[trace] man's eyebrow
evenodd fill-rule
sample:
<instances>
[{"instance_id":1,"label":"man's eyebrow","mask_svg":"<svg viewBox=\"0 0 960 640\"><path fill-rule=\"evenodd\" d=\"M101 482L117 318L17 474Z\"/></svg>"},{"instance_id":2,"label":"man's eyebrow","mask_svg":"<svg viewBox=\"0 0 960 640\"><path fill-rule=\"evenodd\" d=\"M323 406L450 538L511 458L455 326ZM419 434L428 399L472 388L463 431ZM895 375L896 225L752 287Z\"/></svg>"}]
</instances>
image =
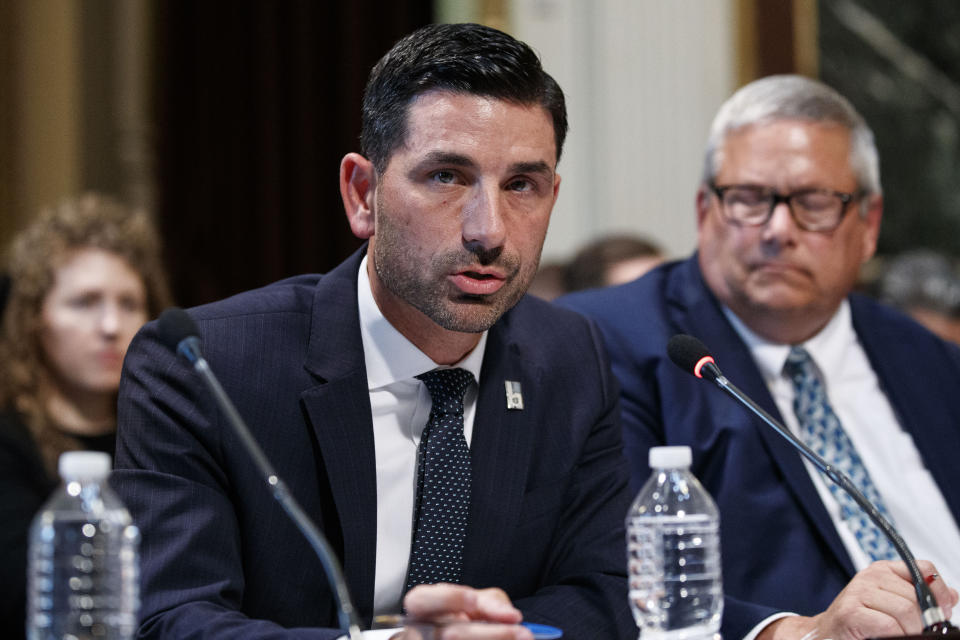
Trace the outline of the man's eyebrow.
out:
<instances>
[{"instance_id":1,"label":"man's eyebrow","mask_svg":"<svg viewBox=\"0 0 960 640\"><path fill-rule=\"evenodd\" d=\"M470 157L458 153L443 151L432 151L427 154L418 165L445 165L461 167L470 167L476 164ZM529 173L549 175L553 175L553 169L544 161L531 161L527 162L520 162L510 165L509 170L510 173Z\"/></svg>"},{"instance_id":2,"label":"man's eyebrow","mask_svg":"<svg viewBox=\"0 0 960 640\"><path fill-rule=\"evenodd\" d=\"M467 156L451 152L441 151L432 151L426 155L420 164L442 164L463 167L473 166L475 162Z\"/></svg>"},{"instance_id":3,"label":"man's eyebrow","mask_svg":"<svg viewBox=\"0 0 960 640\"><path fill-rule=\"evenodd\" d=\"M524 174L537 173L549 176L553 174L553 170L545 161L533 161L529 162L522 162L516 163L510 166L510 173L519 173Z\"/></svg>"}]
</instances>

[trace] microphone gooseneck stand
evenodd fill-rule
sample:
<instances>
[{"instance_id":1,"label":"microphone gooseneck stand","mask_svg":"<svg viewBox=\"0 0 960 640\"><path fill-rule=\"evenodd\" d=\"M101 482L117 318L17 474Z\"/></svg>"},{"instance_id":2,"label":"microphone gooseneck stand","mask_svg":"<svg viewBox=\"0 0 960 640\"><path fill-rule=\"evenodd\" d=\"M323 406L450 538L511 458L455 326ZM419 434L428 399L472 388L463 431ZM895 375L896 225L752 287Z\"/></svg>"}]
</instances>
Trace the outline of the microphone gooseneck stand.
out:
<instances>
[{"instance_id":1,"label":"microphone gooseneck stand","mask_svg":"<svg viewBox=\"0 0 960 640\"><path fill-rule=\"evenodd\" d=\"M907 566L910 573L925 626L923 635L958 635L957 629L948 621L918 567L915 558L903 539L892 525L860 491L845 474L828 463L772 416L726 378L721 372L705 345L698 339L692 336L679 334L670 339L667 348L668 355L673 363L688 373L712 381L721 389L742 404L785 439L808 460L831 480L852 497L874 523L883 531Z\"/></svg>"},{"instance_id":2,"label":"microphone gooseneck stand","mask_svg":"<svg viewBox=\"0 0 960 640\"><path fill-rule=\"evenodd\" d=\"M347 632L349 640L362 640L362 631L339 562L329 543L292 495L286 485L275 471L201 353L196 325L186 312L178 308L169 308L162 313L158 320L158 330L162 342L190 362L214 397L218 405L235 431L273 495L307 540L320 560L332 591L337 601L340 628Z\"/></svg>"}]
</instances>

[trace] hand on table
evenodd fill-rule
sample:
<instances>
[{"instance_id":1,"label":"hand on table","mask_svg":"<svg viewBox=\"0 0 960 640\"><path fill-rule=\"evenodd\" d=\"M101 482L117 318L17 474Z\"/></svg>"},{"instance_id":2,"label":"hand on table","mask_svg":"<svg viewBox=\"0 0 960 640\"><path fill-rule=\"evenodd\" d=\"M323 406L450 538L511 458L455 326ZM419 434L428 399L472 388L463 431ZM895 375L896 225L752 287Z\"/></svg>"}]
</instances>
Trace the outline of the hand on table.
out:
<instances>
[{"instance_id":1,"label":"hand on table","mask_svg":"<svg viewBox=\"0 0 960 640\"><path fill-rule=\"evenodd\" d=\"M837 640L861 640L872 637L877 637L920 634L924 626L914 587L904 562L877 561L858 573L854 577L834 600L826 611L813 617L793 616L777 620L764 629L757 640L802 640L828 639ZM928 584L948 621L958 600L958 592L948 586L938 577ZM923 576L937 575L937 570L929 561L917 561Z\"/></svg>"},{"instance_id":2,"label":"hand on table","mask_svg":"<svg viewBox=\"0 0 960 640\"><path fill-rule=\"evenodd\" d=\"M506 593L499 589L475 589L461 585L447 584L420 585L408 592L404 599L404 607L409 617L424 621L425 625L409 625L400 633L394 636L391 640L532 640L533 636L529 630L519 625L523 616L511 603Z\"/></svg>"}]
</instances>

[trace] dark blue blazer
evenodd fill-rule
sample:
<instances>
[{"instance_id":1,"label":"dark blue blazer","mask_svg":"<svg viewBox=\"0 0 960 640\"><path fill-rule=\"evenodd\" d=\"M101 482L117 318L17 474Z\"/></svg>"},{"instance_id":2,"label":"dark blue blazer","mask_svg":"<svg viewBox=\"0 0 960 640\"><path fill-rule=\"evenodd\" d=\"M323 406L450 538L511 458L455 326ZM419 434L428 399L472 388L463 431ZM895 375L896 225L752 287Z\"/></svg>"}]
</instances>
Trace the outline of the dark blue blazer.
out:
<instances>
[{"instance_id":1,"label":"dark blue blazer","mask_svg":"<svg viewBox=\"0 0 960 640\"><path fill-rule=\"evenodd\" d=\"M627 604L623 520L629 502L627 466L623 457L617 393L599 335L581 316L526 297L490 330L482 370L472 443L473 492L462 580L473 587L503 587L528 620L560 626L568 640L637 637ZM333 600L318 559L275 501L193 371L159 343L153 322L137 336L128 352L120 394L118 448L113 482L142 531L143 606L140 638L333 638L339 635ZM375 565L376 482L373 428L356 301L359 252L328 275L298 277L193 310L208 361L280 475L338 553L359 614L367 624L372 616ZM524 410L507 410L505 380L521 383Z\"/></svg>"},{"instance_id":2,"label":"dark blue blazer","mask_svg":"<svg viewBox=\"0 0 960 640\"><path fill-rule=\"evenodd\" d=\"M729 640L740 638L766 616L781 609L809 616L824 610L854 574L854 568L798 454L781 437L714 386L678 369L665 355L667 340L678 332L697 336L709 347L724 374L774 416L780 416L752 356L705 285L695 255L689 260L667 264L631 283L616 288L584 292L561 299L558 304L579 311L595 320L603 335L621 388L625 449L631 465L632 488L638 489L648 476L647 451L653 445L687 445L693 448L693 471L717 501L721 514L722 558L726 599L722 635ZM960 449L960 352L902 315L863 296L850 296L854 328L904 428L911 434L927 467L931 471L954 515L960 520L960 478L955 467Z\"/></svg>"}]
</instances>

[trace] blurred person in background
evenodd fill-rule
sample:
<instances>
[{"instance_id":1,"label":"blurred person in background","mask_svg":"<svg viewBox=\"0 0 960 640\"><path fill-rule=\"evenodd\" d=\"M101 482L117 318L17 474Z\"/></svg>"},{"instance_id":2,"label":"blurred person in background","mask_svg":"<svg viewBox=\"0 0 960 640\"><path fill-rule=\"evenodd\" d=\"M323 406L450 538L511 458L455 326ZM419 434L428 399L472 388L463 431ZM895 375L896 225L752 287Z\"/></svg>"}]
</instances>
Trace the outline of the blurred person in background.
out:
<instances>
[{"instance_id":1,"label":"blurred person in background","mask_svg":"<svg viewBox=\"0 0 960 640\"><path fill-rule=\"evenodd\" d=\"M639 277L665 260L665 253L657 243L642 236L614 234L602 237L582 247L569 262L542 263L527 292L545 300L552 300L564 294L585 289L598 288L626 283Z\"/></svg>"},{"instance_id":2,"label":"blurred person in background","mask_svg":"<svg viewBox=\"0 0 960 640\"><path fill-rule=\"evenodd\" d=\"M578 252L567 266L564 281L567 292L611 286L632 281L664 261L665 255L661 247L651 240L640 236L628 235L609 235L598 239L585 246Z\"/></svg>"},{"instance_id":3,"label":"blurred person in background","mask_svg":"<svg viewBox=\"0 0 960 640\"><path fill-rule=\"evenodd\" d=\"M0 434L0 561L4 578L0 584L0 628L16 639L24 634L26 562L29 523L58 483L56 467L59 454L69 450L114 451L117 394L123 357L136 330L171 302L161 262L159 238L145 213L133 211L107 197L88 193L46 210L13 241L5 268L9 278L9 289L0 327Z\"/></svg>"},{"instance_id":4,"label":"blurred person in background","mask_svg":"<svg viewBox=\"0 0 960 640\"><path fill-rule=\"evenodd\" d=\"M960 276L954 261L945 255L929 249L919 249L906 252L894 258L886 268L879 284L879 295L883 301L905 312L918 322L943 339L960 344Z\"/></svg>"},{"instance_id":5,"label":"blurred person in background","mask_svg":"<svg viewBox=\"0 0 960 640\"><path fill-rule=\"evenodd\" d=\"M541 264L527 292L543 300L552 300L568 292L565 283L567 265L563 262L552 262L547 264Z\"/></svg>"}]
</instances>

